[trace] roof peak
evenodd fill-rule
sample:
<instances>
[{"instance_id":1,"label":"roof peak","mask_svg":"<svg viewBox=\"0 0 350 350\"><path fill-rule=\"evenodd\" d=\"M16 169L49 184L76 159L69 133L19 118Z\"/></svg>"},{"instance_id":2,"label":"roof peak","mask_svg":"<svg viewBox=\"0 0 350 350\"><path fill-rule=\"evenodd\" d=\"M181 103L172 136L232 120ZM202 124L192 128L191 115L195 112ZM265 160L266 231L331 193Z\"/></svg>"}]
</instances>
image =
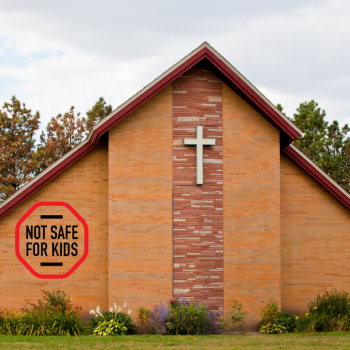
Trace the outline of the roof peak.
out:
<instances>
[{"instance_id":1,"label":"roof peak","mask_svg":"<svg viewBox=\"0 0 350 350\"><path fill-rule=\"evenodd\" d=\"M118 107L102 120L93 127L86 139L60 159L53 164L16 192L9 198L0 204L0 218L6 214L70 166L87 153L94 148L101 136L152 97L193 66L202 60L206 60L215 74L219 75L221 79L244 98L279 130L284 136L284 146L286 146L300 135L301 131L291 122L256 88L222 56L207 42L203 43L182 59L175 64L129 99Z\"/></svg>"}]
</instances>

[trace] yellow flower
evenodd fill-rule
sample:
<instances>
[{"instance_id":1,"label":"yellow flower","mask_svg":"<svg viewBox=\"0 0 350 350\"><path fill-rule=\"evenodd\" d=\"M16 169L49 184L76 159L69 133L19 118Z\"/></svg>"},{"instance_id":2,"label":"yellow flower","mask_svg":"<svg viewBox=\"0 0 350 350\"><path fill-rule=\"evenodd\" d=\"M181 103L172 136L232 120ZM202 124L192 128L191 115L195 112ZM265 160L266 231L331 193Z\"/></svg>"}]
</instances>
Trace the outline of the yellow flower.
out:
<instances>
[{"instance_id":1,"label":"yellow flower","mask_svg":"<svg viewBox=\"0 0 350 350\"><path fill-rule=\"evenodd\" d=\"M307 316L310 314L308 313L304 314Z\"/></svg>"},{"instance_id":2,"label":"yellow flower","mask_svg":"<svg viewBox=\"0 0 350 350\"><path fill-rule=\"evenodd\" d=\"M299 317L296 317L296 321L298 318Z\"/></svg>"},{"instance_id":3,"label":"yellow flower","mask_svg":"<svg viewBox=\"0 0 350 350\"><path fill-rule=\"evenodd\" d=\"M318 307L314 307L315 311L317 308Z\"/></svg>"}]
</instances>

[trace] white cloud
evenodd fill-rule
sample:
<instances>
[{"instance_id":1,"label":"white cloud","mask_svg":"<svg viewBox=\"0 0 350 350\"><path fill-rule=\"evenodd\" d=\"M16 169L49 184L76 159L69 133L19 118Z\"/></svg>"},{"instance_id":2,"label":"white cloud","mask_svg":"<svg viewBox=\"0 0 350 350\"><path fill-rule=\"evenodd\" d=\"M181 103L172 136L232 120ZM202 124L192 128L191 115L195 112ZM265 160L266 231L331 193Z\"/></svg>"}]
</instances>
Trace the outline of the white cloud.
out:
<instances>
[{"instance_id":1,"label":"white cloud","mask_svg":"<svg viewBox=\"0 0 350 350\"><path fill-rule=\"evenodd\" d=\"M148 2L140 1L73 1L49 2L19 0L15 2L1 2L0 7L0 36L4 43L0 63L0 104L14 94L34 110L40 110L43 124L58 113L66 111L73 105L84 114L101 95L115 107L124 101L203 42L207 41L235 66L243 74L275 103L282 103L288 115L292 115L299 103L314 98L325 108L330 119L337 119L344 122L349 120L350 102L348 98L350 90L350 50L347 43L350 35L350 2L342 0L326 1L326 0L283 2L275 0L259 1L217 1L214 7L212 1L186 1L168 2L152 0Z\"/></svg>"}]
</instances>

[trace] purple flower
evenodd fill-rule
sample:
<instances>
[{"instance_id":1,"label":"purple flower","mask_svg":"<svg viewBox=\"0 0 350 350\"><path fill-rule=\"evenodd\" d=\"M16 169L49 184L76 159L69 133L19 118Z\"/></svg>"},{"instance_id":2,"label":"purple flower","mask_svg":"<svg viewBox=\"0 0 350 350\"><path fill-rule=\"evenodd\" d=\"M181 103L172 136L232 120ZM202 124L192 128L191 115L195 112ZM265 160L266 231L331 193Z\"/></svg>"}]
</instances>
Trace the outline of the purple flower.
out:
<instances>
[{"instance_id":1,"label":"purple flower","mask_svg":"<svg viewBox=\"0 0 350 350\"><path fill-rule=\"evenodd\" d=\"M169 309L167 305L162 303L160 305L156 305L154 306L150 315L150 325L151 327L157 335L167 334L168 330L167 329L167 325L166 325L169 319Z\"/></svg>"}]
</instances>

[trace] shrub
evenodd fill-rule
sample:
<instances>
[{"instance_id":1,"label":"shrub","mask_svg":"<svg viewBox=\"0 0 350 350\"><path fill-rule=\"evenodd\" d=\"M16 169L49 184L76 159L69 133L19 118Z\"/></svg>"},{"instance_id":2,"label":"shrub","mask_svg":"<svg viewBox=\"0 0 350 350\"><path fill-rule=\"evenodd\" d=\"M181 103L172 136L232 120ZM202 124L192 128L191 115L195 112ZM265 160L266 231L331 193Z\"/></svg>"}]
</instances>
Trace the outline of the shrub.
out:
<instances>
[{"instance_id":1,"label":"shrub","mask_svg":"<svg viewBox=\"0 0 350 350\"><path fill-rule=\"evenodd\" d=\"M105 324L99 329L100 333L105 333L106 331L104 327L108 327L106 322L114 321L112 323L114 327L118 327L113 329L113 335L120 334L135 334L136 328L130 316L131 310L128 311L128 313L123 312L124 307L127 307L126 302L123 307L119 307L114 303L114 310L111 306L108 312L100 310L99 305L96 310L90 310L90 314L94 316L90 321L88 325L90 332L94 334L95 330L103 323ZM125 331L122 327L126 327ZM104 332L101 331L104 330Z\"/></svg>"},{"instance_id":2,"label":"shrub","mask_svg":"<svg viewBox=\"0 0 350 350\"><path fill-rule=\"evenodd\" d=\"M291 314L286 311L282 311L277 314L277 324L282 326L285 327L287 332L294 332L296 325L296 316L295 314Z\"/></svg>"},{"instance_id":3,"label":"shrub","mask_svg":"<svg viewBox=\"0 0 350 350\"><path fill-rule=\"evenodd\" d=\"M138 322L137 327L140 334L149 334L150 332L150 316L151 310L150 310L146 307L139 307L139 309L137 311L138 318Z\"/></svg>"},{"instance_id":4,"label":"shrub","mask_svg":"<svg viewBox=\"0 0 350 350\"><path fill-rule=\"evenodd\" d=\"M167 324L169 321L169 309L168 305L162 303L154 306L150 314L150 326L151 332L156 334L159 335L163 335L168 333Z\"/></svg>"},{"instance_id":5,"label":"shrub","mask_svg":"<svg viewBox=\"0 0 350 350\"><path fill-rule=\"evenodd\" d=\"M80 315L82 308L79 306L73 306L70 301L70 297L64 292L59 290L55 290L51 292L43 290L44 296L37 301L37 304L29 303L29 306L18 311L8 312L2 312L0 318L0 329L1 333L11 335L15 334L20 335L80 335L86 333L86 329L83 327Z\"/></svg>"},{"instance_id":6,"label":"shrub","mask_svg":"<svg viewBox=\"0 0 350 350\"><path fill-rule=\"evenodd\" d=\"M348 315L344 315L346 316L338 316L338 318L336 320L335 329L333 330L338 331L350 331L350 316Z\"/></svg>"},{"instance_id":7,"label":"shrub","mask_svg":"<svg viewBox=\"0 0 350 350\"><path fill-rule=\"evenodd\" d=\"M313 313L329 315L336 318L340 315L341 316L345 316L350 314L350 294L345 291L337 291L336 289L332 289L330 292L326 291L323 295L317 293L315 299L308 304L308 309L309 313Z\"/></svg>"},{"instance_id":8,"label":"shrub","mask_svg":"<svg viewBox=\"0 0 350 350\"><path fill-rule=\"evenodd\" d=\"M98 325L94 331L94 335L102 336L113 335L123 335L127 332L127 328L120 323L114 319L112 319L108 321L106 320L102 322Z\"/></svg>"},{"instance_id":9,"label":"shrub","mask_svg":"<svg viewBox=\"0 0 350 350\"><path fill-rule=\"evenodd\" d=\"M33 306L21 310L21 312L8 312L2 314L1 333L8 335L35 335L39 336L48 335L73 335L75 336L87 333L82 324L80 316L81 308L77 306L73 307L67 306L66 310L62 311L57 307L52 306L47 308L39 306L35 307Z\"/></svg>"},{"instance_id":10,"label":"shrub","mask_svg":"<svg viewBox=\"0 0 350 350\"><path fill-rule=\"evenodd\" d=\"M261 309L260 315L262 319L259 325L259 332L269 334L276 334L287 333L287 328L281 324L278 323L278 306L276 302L272 300L270 300L266 305L266 306Z\"/></svg>"},{"instance_id":11,"label":"shrub","mask_svg":"<svg viewBox=\"0 0 350 350\"><path fill-rule=\"evenodd\" d=\"M301 315L296 317L296 323L295 332L298 333L302 332L305 333L312 332L316 332L316 331L318 327L319 317L321 315L314 313L306 313L305 315ZM327 320L326 323L328 323Z\"/></svg>"},{"instance_id":12,"label":"shrub","mask_svg":"<svg viewBox=\"0 0 350 350\"><path fill-rule=\"evenodd\" d=\"M233 298L232 305L232 309L230 313L230 316L226 318L222 317L219 320L219 325L222 331L226 333L229 332L233 331L233 330L235 326L239 326L240 332L245 335L245 325L246 313L242 311L243 305L243 304L238 303L238 301L234 299Z\"/></svg>"},{"instance_id":13,"label":"shrub","mask_svg":"<svg viewBox=\"0 0 350 350\"><path fill-rule=\"evenodd\" d=\"M338 315L337 317L324 313L318 313L314 311L310 313L296 317L296 325L295 332L301 332L305 333L310 332L321 332L344 331L350 331L350 320L349 315Z\"/></svg>"},{"instance_id":14,"label":"shrub","mask_svg":"<svg viewBox=\"0 0 350 350\"><path fill-rule=\"evenodd\" d=\"M283 326L275 323L273 324L262 325L259 330L259 332L267 334L278 334L287 333L286 327Z\"/></svg>"},{"instance_id":15,"label":"shrub","mask_svg":"<svg viewBox=\"0 0 350 350\"><path fill-rule=\"evenodd\" d=\"M17 334L17 330L19 323L19 317L17 317L17 311L9 312L11 311L3 310L5 311L0 311L0 334L11 335Z\"/></svg>"},{"instance_id":16,"label":"shrub","mask_svg":"<svg viewBox=\"0 0 350 350\"><path fill-rule=\"evenodd\" d=\"M217 332L215 321L219 315L213 312L205 305L199 302L200 301L190 303L188 300L184 299L181 300L179 298L168 301L169 309L169 318L167 324L167 329L170 334L187 334L191 335L212 334Z\"/></svg>"},{"instance_id":17,"label":"shrub","mask_svg":"<svg viewBox=\"0 0 350 350\"><path fill-rule=\"evenodd\" d=\"M339 330L350 330L350 321L349 317L350 311L350 296L348 292L344 291L338 291L334 289L329 292L327 291L323 294L316 294L315 299L308 304L308 312L303 315L296 316L296 325L295 332L329 332Z\"/></svg>"},{"instance_id":18,"label":"shrub","mask_svg":"<svg viewBox=\"0 0 350 350\"><path fill-rule=\"evenodd\" d=\"M57 290L53 290L52 292L43 290L41 291L45 294L42 298L37 300L38 305L27 303L34 307L38 307L39 306L43 308L48 308L53 307L58 308L63 312L71 305L70 298L71 297L64 292L65 291Z\"/></svg>"},{"instance_id":19,"label":"shrub","mask_svg":"<svg viewBox=\"0 0 350 350\"><path fill-rule=\"evenodd\" d=\"M266 305L266 306L261 309L260 315L262 319L261 321L263 325L274 324L278 323L277 322L278 306L276 302L272 300L270 300Z\"/></svg>"}]
</instances>

